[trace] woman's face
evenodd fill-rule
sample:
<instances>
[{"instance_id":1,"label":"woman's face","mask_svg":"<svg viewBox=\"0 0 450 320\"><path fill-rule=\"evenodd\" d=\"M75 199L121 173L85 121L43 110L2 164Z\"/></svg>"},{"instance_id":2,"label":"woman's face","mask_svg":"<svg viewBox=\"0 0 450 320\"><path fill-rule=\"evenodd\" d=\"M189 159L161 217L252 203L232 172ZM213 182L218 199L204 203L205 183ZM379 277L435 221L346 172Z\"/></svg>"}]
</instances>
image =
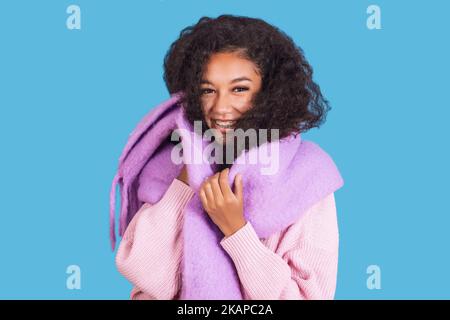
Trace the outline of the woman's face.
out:
<instances>
[{"instance_id":1,"label":"woman's face","mask_svg":"<svg viewBox=\"0 0 450 320\"><path fill-rule=\"evenodd\" d=\"M213 130L216 141L225 145L225 131L233 129L234 122L244 113L251 108L252 97L260 90L261 84L261 77L255 64L249 60L243 58L236 53L217 53L212 55L207 64L201 82L201 101L203 113L208 127Z\"/></svg>"}]
</instances>

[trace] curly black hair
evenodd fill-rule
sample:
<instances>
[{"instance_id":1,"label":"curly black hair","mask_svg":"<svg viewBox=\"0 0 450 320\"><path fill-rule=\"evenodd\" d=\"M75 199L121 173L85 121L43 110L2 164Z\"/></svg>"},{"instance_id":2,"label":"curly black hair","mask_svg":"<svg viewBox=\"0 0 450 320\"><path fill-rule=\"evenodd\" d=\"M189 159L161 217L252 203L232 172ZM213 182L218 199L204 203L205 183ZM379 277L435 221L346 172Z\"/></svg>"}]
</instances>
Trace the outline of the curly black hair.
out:
<instances>
[{"instance_id":1,"label":"curly black hair","mask_svg":"<svg viewBox=\"0 0 450 320\"><path fill-rule=\"evenodd\" d=\"M252 108L242 115L235 124L235 129L269 129L268 141L271 140L270 129L279 129L279 139L289 135L304 132L314 127L318 127L325 121L326 115L330 108L328 101L323 97L320 88L313 80L313 69L306 60L302 49L296 45L290 37L276 27L260 19L233 15L221 15L216 18L202 17L197 23L182 30L178 38L170 47L164 59L164 80L170 93L183 92L182 101L189 121L203 121L202 126L206 131L207 127L200 102L201 91L200 84L205 67L211 55L215 53L235 52L253 62L258 68L262 77L261 89L253 97Z\"/></svg>"}]
</instances>

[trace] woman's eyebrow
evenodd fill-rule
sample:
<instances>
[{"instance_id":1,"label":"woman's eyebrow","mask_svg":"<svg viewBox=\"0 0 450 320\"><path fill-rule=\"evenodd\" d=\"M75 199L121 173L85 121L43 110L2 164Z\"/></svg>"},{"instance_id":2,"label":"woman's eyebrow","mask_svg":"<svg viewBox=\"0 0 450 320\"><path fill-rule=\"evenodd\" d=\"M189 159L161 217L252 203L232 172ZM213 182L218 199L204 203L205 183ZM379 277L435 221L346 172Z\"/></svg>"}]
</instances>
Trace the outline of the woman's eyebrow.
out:
<instances>
[{"instance_id":1,"label":"woman's eyebrow","mask_svg":"<svg viewBox=\"0 0 450 320\"><path fill-rule=\"evenodd\" d=\"M233 83L243 81L249 81L251 82L252 80L246 77L241 77L233 79L230 83Z\"/></svg>"},{"instance_id":2,"label":"woman's eyebrow","mask_svg":"<svg viewBox=\"0 0 450 320\"><path fill-rule=\"evenodd\" d=\"M249 82L253 81L249 78L245 77L239 77L237 78L236 78L230 81L230 83L233 83L243 81L251 81ZM209 80L205 79L202 79L201 82L201 84L212 84Z\"/></svg>"}]
</instances>

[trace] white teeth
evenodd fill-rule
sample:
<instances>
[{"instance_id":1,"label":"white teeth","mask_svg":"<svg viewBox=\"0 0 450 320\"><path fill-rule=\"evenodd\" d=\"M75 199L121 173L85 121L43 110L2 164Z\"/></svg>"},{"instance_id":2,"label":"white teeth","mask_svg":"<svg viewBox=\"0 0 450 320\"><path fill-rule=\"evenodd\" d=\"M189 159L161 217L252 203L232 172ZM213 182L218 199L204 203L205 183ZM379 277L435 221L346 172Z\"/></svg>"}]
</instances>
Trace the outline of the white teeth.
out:
<instances>
[{"instance_id":1,"label":"white teeth","mask_svg":"<svg viewBox=\"0 0 450 320\"><path fill-rule=\"evenodd\" d=\"M236 121L224 121L214 120L217 124L223 125L227 125L232 124Z\"/></svg>"},{"instance_id":2,"label":"white teeth","mask_svg":"<svg viewBox=\"0 0 450 320\"><path fill-rule=\"evenodd\" d=\"M232 126L235 122L234 120L232 121L225 121L213 120L215 124L219 127L224 128L231 128Z\"/></svg>"}]
</instances>

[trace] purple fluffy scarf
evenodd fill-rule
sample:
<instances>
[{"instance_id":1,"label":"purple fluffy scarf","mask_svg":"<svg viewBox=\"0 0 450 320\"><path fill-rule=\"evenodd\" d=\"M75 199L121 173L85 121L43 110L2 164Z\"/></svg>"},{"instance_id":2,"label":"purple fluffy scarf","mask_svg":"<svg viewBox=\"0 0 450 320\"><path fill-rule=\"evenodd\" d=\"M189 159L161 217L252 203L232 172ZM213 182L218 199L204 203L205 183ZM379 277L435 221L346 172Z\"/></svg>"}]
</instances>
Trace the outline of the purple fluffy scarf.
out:
<instances>
[{"instance_id":1,"label":"purple fluffy scarf","mask_svg":"<svg viewBox=\"0 0 450 320\"><path fill-rule=\"evenodd\" d=\"M260 239L264 239L296 222L309 208L329 194L343 186L343 180L331 157L315 143L302 140L299 133L285 138L260 145L242 153L234 162L229 172L229 182L231 187L237 173L242 173L244 196L244 217L251 223ZM181 94L174 94L170 98L154 108L144 117L130 135L127 143L120 157L118 171L113 180L110 196L110 234L113 251L115 246L115 200L116 184L120 185L120 219L119 232L122 236L128 224L143 203L154 204L160 200L171 183L180 173L184 163L177 164L171 161L171 153L175 145L167 141L175 129L184 129L179 131L183 148L183 160L188 156L186 150L195 150L200 151L199 147L205 148L211 142L195 133L193 127L187 120L183 109L178 102ZM191 163L185 161L187 168L190 186L196 194L185 207L183 231L184 245L182 267L182 289L180 299L223 299L236 300L243 299L239 279L232 260L219 243L224 236L203 208L197 192L203 180L215 173L211 164L206 161ZM251 157L266 147L264 154L269 154L271 150L277 150L279 155L277 173L270 175L262 174L263 164L251 162Z\"/></svg>"}]
</instances>

